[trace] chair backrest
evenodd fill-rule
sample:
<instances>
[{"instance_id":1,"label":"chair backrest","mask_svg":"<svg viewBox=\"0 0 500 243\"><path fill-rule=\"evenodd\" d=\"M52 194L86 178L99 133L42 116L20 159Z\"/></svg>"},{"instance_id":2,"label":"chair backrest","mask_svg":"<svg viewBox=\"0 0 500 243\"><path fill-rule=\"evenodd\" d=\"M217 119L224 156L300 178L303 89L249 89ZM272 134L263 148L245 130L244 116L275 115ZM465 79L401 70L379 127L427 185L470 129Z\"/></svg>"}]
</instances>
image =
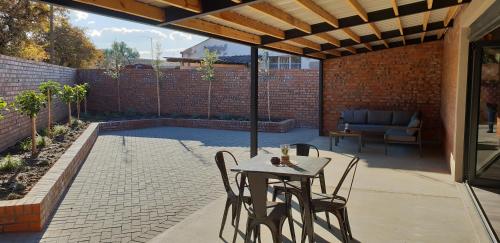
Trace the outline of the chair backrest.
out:
<instances>
[{"instance_id":1,"label":"chair backrest","mask_svg":"<svg viewBox=\"0 0 500 243\"><path fill-rule=\"evenodd\" d=\"M348 201L352 188L357 168L358 163L359 161L359 157L356 156L352 158L347 167L337 185L333 193L334 199L336 195L337 196L343 184L348 176L354 167L354 171L353 171L350 183L349 188L348 194L346 198L346 202Z\"/></svg>"},{"instance_id":2,"label":"chair backrest","mask_svg":"<svg viewBox=\"0 0 500 243\"><path fill-rule=\"evenodd\" d=\"M289 146L294 147L296 147L296 155L299 156L309 156L311 148L315 150L316 152L316 157L319 157L319 152L318 148L313 145L309 144L297 143L296 144L292 144Z\"/></svg>"},{"instance_id":3,"label":"chair backrest","mask_svg":"<svg viewBox=\"0 0 500 243\"><path fill-rule=\"evenodd\" d=\"M221 176L223 181L224 187L227 193L232 195L236 195L236 194L231 188L228 177L226 166L226 161L224 155L227 154L231 157L236 165L238 165L238 163L234 155L228 151L218 151L215 156L215 161L219 170L220 170Z\"/></svg>"}]
</instances>

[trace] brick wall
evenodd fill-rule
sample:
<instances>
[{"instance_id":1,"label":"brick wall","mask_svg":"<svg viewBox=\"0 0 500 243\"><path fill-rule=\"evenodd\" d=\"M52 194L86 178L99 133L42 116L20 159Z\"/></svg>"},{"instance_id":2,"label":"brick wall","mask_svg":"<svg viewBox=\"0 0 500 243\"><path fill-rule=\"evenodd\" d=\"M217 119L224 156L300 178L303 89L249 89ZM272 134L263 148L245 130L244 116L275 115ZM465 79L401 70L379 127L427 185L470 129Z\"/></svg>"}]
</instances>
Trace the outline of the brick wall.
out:
<instances>
[{"instance_id":1,"label":"brick wall","mask_svg":"<svg viewBox=\"0 0 500 243\"><path fill-rule=\"evenodd\" d=\"M324 66L324 132L335 128L341 111L348 108L355 109L404 110L408 111L417 110L422 111L423 117L424 140L439 140L441 128L440 110L441 100L440 94L442 55L442 40L418 45L413 45L346 57L326 60Z\"/></svg>"},{"instance_id":2,"label":"brick wall","mask_svg":"<svg viewBox=\"0 0 500 243\"><path fill-rule=\"evenodd\" d=\"M317 127L318 113L318 70L277 70L271 72L267 78L261 78L259 82L259 114L261 118L267 117L267 100L266 85L268 79L270 86L271 114L272 118L293 118L297 120L297 125L301 127ZM200 74L197 70L165 70L165 74L160 83L161 109L162 114L173 114L171 113L206 115L207 111L207 98L208 82L202 80ZM233 115L249 117L249 96L250 74L248 69L244 66L219 68L216 71L216 78L212 87L212 115ZM120 80L121 100L122 112L132 111L156 114L156 81L152 70L125 70ZM78 70L78 82L90 82L91 89L88 100L88 109L92 111L107 112L117 112L117 95L116 82L103 74L102 70Z\"/></svg>"},{"instance_id":3,"label":"brick wall","mask_svg":"<svg viewBox=\"0 0 500 243\"><path fill-rule=\"evenodd\" d=\"M6 102L12 102L17 94L25 90L38 90L39 83L51 79L66 84L73 84L73 81L76 76L76 70L74 69L39 62L35 62L8 56L0 55L0 96L5 98ZM19 140L30 135L30 120L25 116L20 115L13 111L4 113L5 119L0 121L0 151L14 144ZM55 121L65 118L67 114L66 107L56 99L53 105L53 116ZM47 123L47 110L43 109L37 120L37 127L40 128L46 127Z\"/></svg>"}]
</instances>

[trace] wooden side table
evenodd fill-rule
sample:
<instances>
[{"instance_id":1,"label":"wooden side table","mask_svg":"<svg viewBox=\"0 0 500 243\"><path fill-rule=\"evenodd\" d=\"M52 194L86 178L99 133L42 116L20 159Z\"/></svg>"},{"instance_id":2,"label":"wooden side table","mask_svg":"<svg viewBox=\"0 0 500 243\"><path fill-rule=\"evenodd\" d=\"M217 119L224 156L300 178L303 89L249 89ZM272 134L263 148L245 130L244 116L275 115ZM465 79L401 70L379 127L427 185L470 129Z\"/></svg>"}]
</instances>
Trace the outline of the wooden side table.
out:
<instances>
[{"instance_id":1,"label":"wooden side table","mask_svg":"<svg viewBox=\"0 0 500 243\"><path fill-rule=\"evenodd\" d=\"M329 132L330 142L330 151L332 151L333 147L333 139L335 139L335 146L338 146L340 136L341 137L358 137L358 152L361 152L361 147L364 146L363 135L363 133L359 131L354 131L346 132L342 130L340 131L331 131Z\"/></svg>"}]
</instances>

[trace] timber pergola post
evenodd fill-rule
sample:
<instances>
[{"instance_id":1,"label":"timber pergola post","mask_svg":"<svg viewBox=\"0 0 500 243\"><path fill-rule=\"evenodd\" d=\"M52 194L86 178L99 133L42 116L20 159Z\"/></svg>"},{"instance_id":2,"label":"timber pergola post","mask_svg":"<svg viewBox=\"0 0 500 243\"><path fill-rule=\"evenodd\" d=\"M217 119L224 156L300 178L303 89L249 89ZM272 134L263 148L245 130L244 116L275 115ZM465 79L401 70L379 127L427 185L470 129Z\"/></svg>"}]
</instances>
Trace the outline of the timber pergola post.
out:
<instances>
[{"instance_id":1,"label":"timber pergola post","mask_svg":"<svg viewBox=\"0 0 500 243\"><path fill-rule=\"evenodd\" d=\"M250 75L250 156L253 157L257 155L258 145L258 137L257 139L258 133L258 47L252 45L250 50L251 54Z\"/></svg>"},{"instance_id":2,"label":"timber pergola post","mask_svg":"<svg viewBox=\"0 0 500 243\"><path fill-rule=\"evenodd\" d=\"M323 94L324 76L323 78L324 72L323 70L324 66L324 62L323 60L319 60L319 78L318 97L318 124L319 136L323 136L323 105L324 99Z\"/></svg>"}]
</instances>

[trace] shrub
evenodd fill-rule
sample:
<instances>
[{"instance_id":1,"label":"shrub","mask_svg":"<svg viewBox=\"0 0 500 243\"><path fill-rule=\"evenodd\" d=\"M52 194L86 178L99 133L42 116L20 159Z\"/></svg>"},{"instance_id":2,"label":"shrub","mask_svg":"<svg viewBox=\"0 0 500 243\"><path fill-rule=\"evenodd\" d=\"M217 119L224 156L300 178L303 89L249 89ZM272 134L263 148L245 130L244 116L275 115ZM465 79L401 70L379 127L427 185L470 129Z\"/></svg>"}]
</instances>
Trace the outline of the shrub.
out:
<instances>
[{"instance_id":1,"label":"shrub","mask_svg":"<svg viewBox=\"0 0 500 243\"><path fill-rule=\"evenodd\" d=\"M3 118L2 113L1 115L2 110L6 110L7 108L7 103L2 99L4 98L0 97L0 120L4 119Z\"/></svg>"},{"instance_id":2,"label":"shrub","mask_svg":"<svg viewBox=\"0 0 500 243\"><path fill-rule=\"evenodd\" d=\"M57 125L53 127L52 131L52 135L55 137L63 136L69 132L69 128L67 126L63 125Z\"/></svg>"},{"instance_id":3,"label":"shrub","mask_svg":"<svg viewBox=\"0 0 500 243\"><path fill-rule=\"evenodd\" d=\"M36 139L36 144L38 148L41 148L51 144L52 142L53 141L49 138L45 136L37 136ZM26 139L22 141L21 141L19 145L19 148L23 151L25 152L30 151L30 150L32 146L32 140L30 139Z\"/></svg>"},{"instance_id":4,"label":"shrub","mask_svg":"<svg viewBox=\"0 0 500 243\"><path fill-rule=\"evenodd\" d=\"M82 127L84 123L82 123L84 122L78 119L73 119L71 125L71 129L77 129Z\"/></svg>"},{"instance_id":5,"label":"shrub","mask_svg":"<svg viewBox=\"0 0 500 243\"><path fill-rule=\"evenodd\" d=\"M0 162L0 171L12 171L17 169L23 166L24 165L24 161L20 158L18 157L14 157L9 154L7 156L3 158Z\"/></svg>"}]
</instances>

